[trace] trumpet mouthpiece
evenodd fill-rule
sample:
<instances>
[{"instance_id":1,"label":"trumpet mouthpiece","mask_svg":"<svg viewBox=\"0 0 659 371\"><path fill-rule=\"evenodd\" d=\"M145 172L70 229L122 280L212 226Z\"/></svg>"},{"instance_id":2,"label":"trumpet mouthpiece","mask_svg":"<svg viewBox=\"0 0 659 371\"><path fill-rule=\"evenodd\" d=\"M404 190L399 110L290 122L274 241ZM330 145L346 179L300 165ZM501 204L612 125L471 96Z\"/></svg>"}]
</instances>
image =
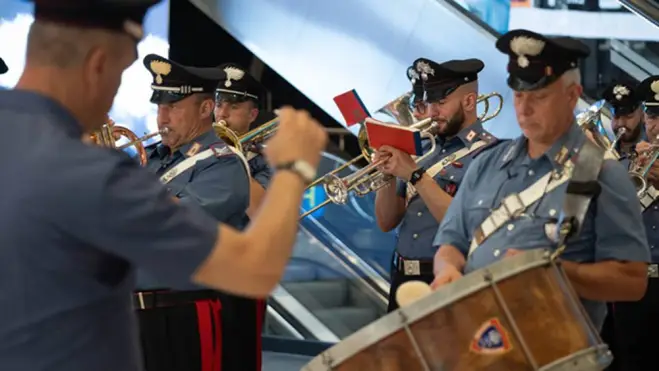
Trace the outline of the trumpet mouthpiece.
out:
<instances>
[{"instance_id":1,"label":"trumpet mouthpiece","mask_svg":"<svg viewBox=\"0 0 659 371\"><path fill-rule=\"evenodd\" d=\"M162 135L169 133L170 129L166 127L162 129L157 132Z\"/></svg>"}]
</instances>

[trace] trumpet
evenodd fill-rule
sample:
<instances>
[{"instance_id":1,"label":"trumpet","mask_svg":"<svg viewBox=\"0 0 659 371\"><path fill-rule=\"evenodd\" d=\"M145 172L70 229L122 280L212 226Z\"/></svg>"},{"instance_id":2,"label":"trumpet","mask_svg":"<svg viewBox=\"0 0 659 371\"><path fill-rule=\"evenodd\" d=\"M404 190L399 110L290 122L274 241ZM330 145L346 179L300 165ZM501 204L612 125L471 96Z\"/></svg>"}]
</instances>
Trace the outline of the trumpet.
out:
<instances>
[{"instance_id":1,"label":"trumpet","mask_svg":"<svg viewBox=\"0 0 659 371\"><path fill-rule=\"evenodd\" d=\"M164 128L154 133L147 134L134 140L124 144L118 147L115 147L119 150L122 150L128 148L137 144L145 141L157 136L166 134L170 131L169 130L168 128Z\"/></svg>"},{"instance_id":2,"label":"trumpet","mask_svg":"<svg viewBox=\"0 0 659 371\"><path fill-rule=\"evenodd\" d=\"M337 177L338 173L361 160L370 162L373 151L368 142L365 126L362 126L358 134L358 141L362 153L358 156L326 174L309 185L306 190L322 184L328 199L302 214L300 219L331 203L342 205L346 203L351 192L361 197L369 193L377 190L387 185L391 177L382 173L376 168L387 159L371 163L360 170L343 178ZM429 157L436 150L436 142L434 138L437 134L438 125L430 118L426 118L415 123L405 122L401 124L420 131L422 137L431 139L431 149L415 161L419 162ZM479 117L481 122L485 122L495 117L501 112L503 104L503 98L499 93L494 92L478 96L477 102L485 104L484 111ZM405 96L411 93L407 93L382 107L378 112L387 113L394 107L400 110ZM487 112L491 109L489 101L493 98L499 98L498 108L492 113ZM397 112L395 117L414 117L410 115L401 116L402 112ZM405 109L410 109L408 104Z\"/></svg>"},{"instance_id":3,"label":"trumpet","mask_svg":"<svg viewBox=\"0 0 659 371\"><path fill-rule=\"evenodd\" d=\"M630 163L629 171L629 175L632 182L634 184L639 198L645 194L648 188L647 176L651 167L659 157L659 134L651 143L648 150L642 154L637 153Z\"/></svg>"},{"instance_id":4,"label":"trumpet","mask_svg":"<svg viewBox=\"0 0 659 371\"><path fill-rule=\"evenodd\" d=\"M214 130L217 136L222 139L237 150L244 154L246 150L247 145L255 145L262 144L275 133L278 127L278 118L275 118L240 136L234 131L228 127L226 121L222 120L212 124Z\"/></svg>"},{"instance_id":5,"label":"trumpet","mask_svg":"<svg viewBox=\"0 0 659 371\"><path fill-rule=\"evenodd\" d=\"M125 127L116 125L114 121L108 117L103 125L100 129L90 134L89 139L92 143L109 148L112 148L122 150L131 146L135 146L137 150L140 164L145 167L147 161L147 155L146 150L142 142L157 135L164 134L167 130L163 130L156 133L150 134L140 138L132 131ZM128 139L129 143L117 147L116 143L117 139L123 137Z\"/></svg>"}]
</instances>

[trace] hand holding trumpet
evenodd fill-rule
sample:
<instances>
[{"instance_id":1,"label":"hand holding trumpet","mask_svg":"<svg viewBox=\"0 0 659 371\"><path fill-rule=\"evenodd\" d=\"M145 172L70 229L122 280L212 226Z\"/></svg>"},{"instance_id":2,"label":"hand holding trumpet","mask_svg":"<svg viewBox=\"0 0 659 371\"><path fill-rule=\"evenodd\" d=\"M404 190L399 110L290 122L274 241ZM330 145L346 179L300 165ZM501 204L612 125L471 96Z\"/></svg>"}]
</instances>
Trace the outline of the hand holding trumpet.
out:
<instances>
[{"instance_id":1,"label":"hand holding trumpet","mask_svg":"<svg viewBox=\"0 0 659 371\"><path fill-rule=\"evenodd\" d=\"M383 160L385 161L378 166L378 170L379 170L386 175L391 175L406 181L410 179L412 174L418 167L416 161L407 153L390 146L381 146L375 153L373 157L373 163Z\"/></svg>"}]
</instances>

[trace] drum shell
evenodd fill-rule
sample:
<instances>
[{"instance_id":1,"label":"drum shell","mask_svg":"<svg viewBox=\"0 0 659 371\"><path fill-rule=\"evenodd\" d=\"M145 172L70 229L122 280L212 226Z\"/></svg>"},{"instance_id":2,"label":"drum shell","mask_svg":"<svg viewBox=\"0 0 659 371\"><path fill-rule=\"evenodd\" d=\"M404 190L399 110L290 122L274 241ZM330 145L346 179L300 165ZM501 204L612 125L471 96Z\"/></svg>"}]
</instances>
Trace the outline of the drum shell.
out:
<instances>
[{"instance_id":1,"label":"drum shell","mask_svg":"<svg viewBox=\"0 0 659 371\"><path fill-rule=\"evenodd\" d=\"M495 270L506 272L505 261L497 263L498 267L476 271L462 279L403 309L388 315L398 317L399 329L356 353L325 369L344 371L352 370L364 371L373 370L400 371L426 370L421 358L425 361L430 370L455 371L486 370L490 371L531 370L545 366L552 370L601 370L606 364L593 364L605 362L597 359L606 349L579 302L561 268L547 259L544 263L518 270L516 274L500 279L491 273ZM481 350L472 348L474 339L478 339L479 331L493 320L498 321L502 333L510 345L510 349L497 349L486 354ZM590 353L590 360L580 360L591 365L586 367L572 368L559 367L566 359L580 353ZM418 308L422 306L432 306L442 299L442 294L455 296L460 290L464 293L459 299L433 310ZM485 282L478 290L460 287L461 283ZM329 349L327 359L336 358ZM593 349L601 350L599 354L592 354ZM396 318L388 318L389 325ZM488 276L494 281L488 282ZM384 317L382 325L387 323ZM368 332L360 334L368 336Z\"/></svg>"}]
</instances>

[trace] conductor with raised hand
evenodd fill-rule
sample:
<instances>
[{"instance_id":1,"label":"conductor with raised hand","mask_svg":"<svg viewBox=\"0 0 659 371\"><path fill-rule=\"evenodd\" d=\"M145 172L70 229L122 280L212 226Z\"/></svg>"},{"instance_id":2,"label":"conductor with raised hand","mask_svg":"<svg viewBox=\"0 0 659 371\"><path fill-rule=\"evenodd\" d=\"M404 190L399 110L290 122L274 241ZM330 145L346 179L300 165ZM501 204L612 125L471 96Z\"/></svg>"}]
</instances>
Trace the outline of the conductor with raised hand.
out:
<instances>
[{"instance_id":1,"label":"conductor with raised hand","mask_svg":"<svg viewBox=\"0 0 659 371\"><path fill-rule=\"evenodd\" d=\"M0 363L5 370L102 371L137 371L142 369L132 302L136 267L141 267L174 284L191 282L249 297L267 297L282 275L295 241L301 198L306 185L312 180L328 137L322 127L305 112L282 108L278 133L269 141L265 154L275 172L260 210L244 233L218 223L203 211L175 202L158 179L135 163L129 156L116 150L85 144L80 138L102 126L121 81L122 72L136 60L136 46L142 36L142 20L152 1L73 0L62 2L35 0L35 20L29 31L25 69L15 89L0 92L0 122L6 138L13 138L0 148L3 156L14 160L0 162L0 172L14 175L1 177L0 212L0 317Z\"/></svg>"}]
</instances>

